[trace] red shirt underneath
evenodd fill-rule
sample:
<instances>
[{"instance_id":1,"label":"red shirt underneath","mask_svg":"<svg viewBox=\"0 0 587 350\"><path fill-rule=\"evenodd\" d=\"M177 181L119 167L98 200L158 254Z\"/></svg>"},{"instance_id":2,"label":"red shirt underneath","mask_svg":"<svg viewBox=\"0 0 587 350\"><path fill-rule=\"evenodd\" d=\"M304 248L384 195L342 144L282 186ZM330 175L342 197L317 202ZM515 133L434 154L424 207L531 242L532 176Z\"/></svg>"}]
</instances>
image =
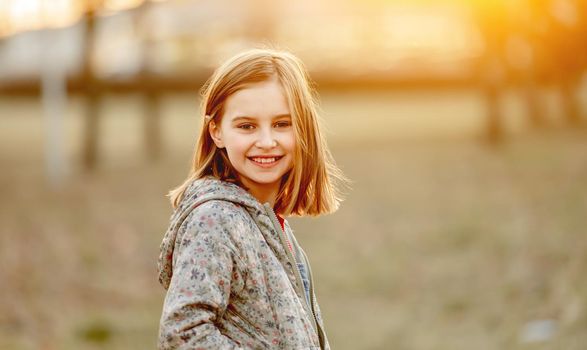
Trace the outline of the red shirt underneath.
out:
<instances>
[{"instance_id":1,"label":"red shirt underneath","mask_svg":"<svg viewBox=\"0 0 587 350\"><path fill-rule=\"evenodd\" d=\"M280 215L276 215L279 222L281 226L282 230L284 230L284 217L283 219Z\"/></svg>"},{"instance_id":2,"label":"red shirt underneath","mask_svg":"<svg viewBox=\"0 0 587 350\"><path fill-rule=\"evenodd\" d=\"M283 219L280 215L276 215L279 222L281 226L283 232L286 236L286 240L288 245L289 250L293 253L293 248L290 241L285 232L284 225L284 217Z\"/></svg>"}]
</instances>

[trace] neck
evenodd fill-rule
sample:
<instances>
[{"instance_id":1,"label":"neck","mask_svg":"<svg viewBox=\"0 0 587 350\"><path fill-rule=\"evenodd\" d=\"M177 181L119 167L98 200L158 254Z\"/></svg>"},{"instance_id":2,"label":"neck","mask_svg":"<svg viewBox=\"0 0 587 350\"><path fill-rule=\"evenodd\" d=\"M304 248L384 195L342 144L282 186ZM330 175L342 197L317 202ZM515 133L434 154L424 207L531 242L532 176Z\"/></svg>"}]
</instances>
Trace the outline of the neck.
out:
<instances>
[{"instance_id":1,"label":"neck","mask_svg":"<svg viewBox=\"0 0 587 350\"><path fill-rule=\"evenodd\" d=\"M278 188L267 188L249 187L249 191L259 202L263 204L265 203L269 203L272 208L274 207L276 201L278 190Z\"/></svg>"},{"instance_id":2,"label":"neck","mask_svg":"<svg viewBox=\"0 0 587 350\"><path fill-rule=\"evenodd\" d=\"M268 203L273 208L275 204L279 190L279 184L261 184L248 181L242 178L243 185L247 187L250 194L258 200L261 204Z\"/></svg>"}]
</instances>

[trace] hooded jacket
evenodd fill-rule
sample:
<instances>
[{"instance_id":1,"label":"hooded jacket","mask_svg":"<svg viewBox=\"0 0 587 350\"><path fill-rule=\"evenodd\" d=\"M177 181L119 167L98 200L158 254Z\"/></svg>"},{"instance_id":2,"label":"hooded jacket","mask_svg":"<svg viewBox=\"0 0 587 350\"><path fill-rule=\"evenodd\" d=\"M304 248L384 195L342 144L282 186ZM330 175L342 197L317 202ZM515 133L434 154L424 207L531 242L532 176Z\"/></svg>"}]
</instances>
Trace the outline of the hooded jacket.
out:
<instances>
[{"instance_id":1,"label":"hooded jacket","mask_svg":"<svg viewBox=\"0 0 587 350\"><path fill-rule=\"evenodd\" d=\"M170 225L163 239L159 261L159 281L167 291L160 322L158 346L160 350L173 349L330 349L325 333L320 310L314 293L310 267L307 257L295 239L287 221L284 222L285 235L269 203L262 204L239 185L208 177L193 182L187 189L181 202L171 217ZM302 280L303 267L307 267L309 277L306 281ZM294 247L293 252L298 252L297 257L287 247L288 237Z\"/></svg>"}]
</instances>

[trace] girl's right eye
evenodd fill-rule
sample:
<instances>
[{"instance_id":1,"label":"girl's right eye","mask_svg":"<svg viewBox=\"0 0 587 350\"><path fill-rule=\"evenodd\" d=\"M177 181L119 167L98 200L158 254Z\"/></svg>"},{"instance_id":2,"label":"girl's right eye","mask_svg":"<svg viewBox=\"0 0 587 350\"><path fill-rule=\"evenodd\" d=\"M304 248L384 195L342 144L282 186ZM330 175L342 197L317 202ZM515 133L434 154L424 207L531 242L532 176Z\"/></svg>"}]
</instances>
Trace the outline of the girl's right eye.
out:
<instances>
[{"instance_id":1,"label":"girl's right eye","mask_svg":"<svg viewBox=\"0 0 587 350\"><path fill-rule=\"evenodd\" d=\"M254 125L246 123L242 124L237 125L237 128L245 130L250 130L254 128Z\"/></svg>"}]
</instances>

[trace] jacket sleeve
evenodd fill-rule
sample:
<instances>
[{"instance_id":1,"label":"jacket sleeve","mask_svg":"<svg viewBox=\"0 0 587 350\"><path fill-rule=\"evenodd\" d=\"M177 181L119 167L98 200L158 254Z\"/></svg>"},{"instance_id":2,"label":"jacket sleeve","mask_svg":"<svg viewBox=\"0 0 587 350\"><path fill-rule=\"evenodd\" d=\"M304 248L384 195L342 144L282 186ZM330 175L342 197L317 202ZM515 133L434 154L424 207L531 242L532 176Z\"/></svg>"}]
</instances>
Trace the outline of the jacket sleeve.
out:
<instances>
[{"instance_id":1,"label":"jacket sleeve","mask_svg":"<svg viewBox=\"0 0 587 350\"><path fill-rule=\"evenodd\" d=\"M231 285L235 288L235 282L242 281L236 261L238 257L228 232L226 220L218 209L205 204L192 211L178 232L183 232L174 252L173 273L164 304L160 323L158 347L160 350L181 349L241 349L238 343L223 335L217 327L216 322L223 314L226 309L231 291Z\"/></svg>"}]
</instances>

